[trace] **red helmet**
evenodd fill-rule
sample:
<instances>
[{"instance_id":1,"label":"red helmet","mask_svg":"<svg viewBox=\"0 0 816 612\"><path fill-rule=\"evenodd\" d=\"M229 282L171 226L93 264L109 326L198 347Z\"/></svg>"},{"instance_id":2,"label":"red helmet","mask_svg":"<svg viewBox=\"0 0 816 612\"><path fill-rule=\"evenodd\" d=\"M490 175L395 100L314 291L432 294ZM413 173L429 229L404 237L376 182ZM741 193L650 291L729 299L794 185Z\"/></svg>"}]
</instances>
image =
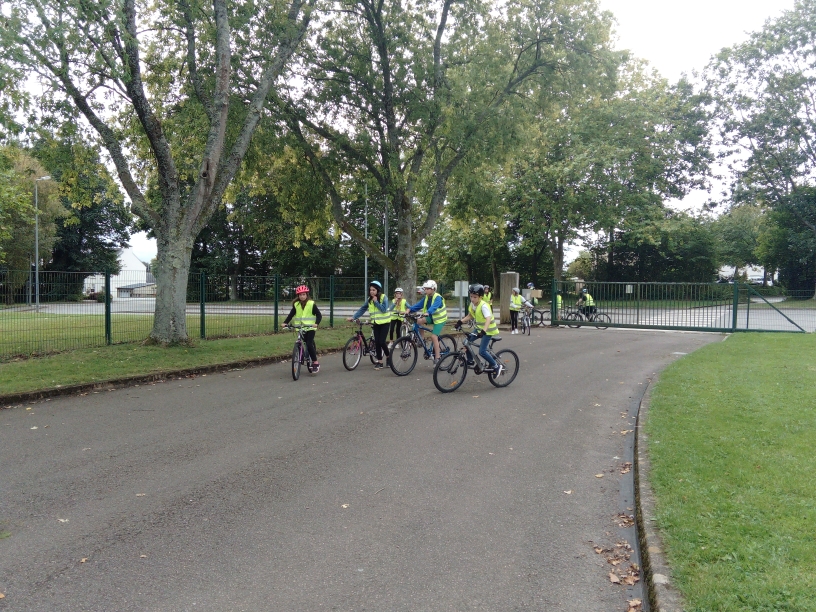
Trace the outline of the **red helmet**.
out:
<instances>
[{"instance_id":1,"label":"red helmet","mask_svg":"<svg viewBox=\"0 0 816 612\"><path fill-rule=\"evenodd\" d=\"M299 295L303 293L308 293L309 291L309 287L305 285L301 285L296 288L295 293L297 295Z\"/></svg>"}]
</instances>

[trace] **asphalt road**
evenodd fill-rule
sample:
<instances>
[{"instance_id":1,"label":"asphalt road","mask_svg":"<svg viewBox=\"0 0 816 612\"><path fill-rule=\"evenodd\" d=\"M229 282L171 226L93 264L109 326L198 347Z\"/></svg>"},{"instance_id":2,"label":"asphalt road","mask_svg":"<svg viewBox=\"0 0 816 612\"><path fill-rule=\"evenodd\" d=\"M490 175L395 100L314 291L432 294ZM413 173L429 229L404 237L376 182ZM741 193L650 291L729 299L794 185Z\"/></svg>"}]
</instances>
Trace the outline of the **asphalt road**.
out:
<instances>
[{"instance_id":1,"label":"asphalt road","mask_svg":"<svg viewBox=\"0 0 816 612\"><path fill-rule=\"evenodd\" d=\"M288 363L41 402L0 411L0 594L0 611L315 611L320 610L421 611L510 610L624 611L633 589L610 583L608 557L624 537L618 515L632 508L623 461L634 430L631 410L654 374L679 356L722 337L709 334L563 328L535 330L530 338L505 334L501 346L517 349L522 362L518 379L504 390L471 373L461 389L443 396L433 386L429 362L420 361L413 375L401 379L364 361L356 372L344 371L339 354L323 357L321 374L292 381Z\"/></svg>"}]
</instances>

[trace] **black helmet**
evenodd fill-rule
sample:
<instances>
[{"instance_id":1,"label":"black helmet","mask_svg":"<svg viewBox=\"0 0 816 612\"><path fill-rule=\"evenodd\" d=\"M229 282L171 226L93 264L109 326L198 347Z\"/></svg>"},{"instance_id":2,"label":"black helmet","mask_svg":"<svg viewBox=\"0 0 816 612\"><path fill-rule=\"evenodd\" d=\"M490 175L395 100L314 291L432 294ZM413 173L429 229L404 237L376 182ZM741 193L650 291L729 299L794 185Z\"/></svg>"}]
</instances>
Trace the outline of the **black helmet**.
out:
<instances>
[{"instance_id":1,"label":"black helmet","mask_svg":"<svg viewBox=\"0 0 816 612\"><path fill-rule=\"evenodd\" d=\"M482 297L484 296L485 288L482 284L473 284L469 286L469 294L476 294Z\"/></svg>"}]
</instances>

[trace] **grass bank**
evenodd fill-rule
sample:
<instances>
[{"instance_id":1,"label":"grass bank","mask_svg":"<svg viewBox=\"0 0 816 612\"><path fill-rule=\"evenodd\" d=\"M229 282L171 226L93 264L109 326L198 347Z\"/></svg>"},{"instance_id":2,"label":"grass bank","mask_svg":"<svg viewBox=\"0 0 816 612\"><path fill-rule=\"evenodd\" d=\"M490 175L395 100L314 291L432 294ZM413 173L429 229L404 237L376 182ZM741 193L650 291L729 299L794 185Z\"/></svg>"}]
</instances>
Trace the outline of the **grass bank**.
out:
<instances>
[{"instance_id":1,"label":"grass bank","mask_svg":"<svg viewBox=\"0 0 816 612\"><path fill-rule=\"evenodd\" d=\"M663 373L655 387L646 424L659 530L665 535L666 551L676 584L687 600L686 612L777 611L803 612L816 611L816 417L816 339L812 334L738 334L681 359Z\"/></svg>"},{"instance_id":2,"label":"grass bank","mask_svg":"<svg viewBox=\"0 0 816 612\"><path fill-rule=\"evenodd\" d=\"M125 344L75 350L43 357L0 363L0 400L3 395L36 391L87 383L97 383L130 377L167 373L180 370L234 363L248 360L290 356L294 341L294 333L280 333L272 335L195 341L192 345L165 348L135 344ZM321 329L315 338L319 352L341 349L354 330L350 325L331 329Z\"/></svg>"}]
</instances>

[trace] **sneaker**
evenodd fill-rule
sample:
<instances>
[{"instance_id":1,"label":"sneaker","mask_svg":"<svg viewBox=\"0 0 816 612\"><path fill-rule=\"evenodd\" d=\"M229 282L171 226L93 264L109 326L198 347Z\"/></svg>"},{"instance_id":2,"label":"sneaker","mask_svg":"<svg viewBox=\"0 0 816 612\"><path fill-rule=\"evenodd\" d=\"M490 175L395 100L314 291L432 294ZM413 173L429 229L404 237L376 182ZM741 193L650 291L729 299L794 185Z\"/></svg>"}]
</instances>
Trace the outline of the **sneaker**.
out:
<instances>
[{"instance_id":1,"label":"sneaker","mask_svg":"<svg viewBox=\"0 0 816 612\"><path fill-rule=\"evenodd\" d=\"M378 362L374 364L374 369L377 370L383 369L383 363L379 362Z\"/></svg>"},{"instance_id":2,"label":"sneaker","mask_svg":"<svg viewBox=\"0 0 816 612\"><path fill-rule=\"evenodd\" d=\"M435 358L431 361L433 361L433 365L434 365L438 364L440 360L436 358Z\"/></svg>"},{"instance_id":3,"label":"sneaker","mask_svg":"<svg viewBox=\"0 0 816 612\"><path fill-rule=\"evenodd\" d=\"M313 362L311 372L315 374L319 372L320 366L321 365L317 362Z\"/></svg>"},{"instance_id":4,"label":"sneaker","mask_svg":"<svg viewBox=\"0 0 816 612\"><path fill-rule=\"evenodd\" d=\"M389 350L391 350L393 348L394 342L392 341L393 342L389 342L388 345L387 344Z\"/></svg>"},{"instance_id":5,"label":"sneaker","mask_svg":"<svg viewBox=\"0 0 816 612\"><path fill-rule=\"evenodd\" d=\"M496 369L495 368L496 377L501 376L505 370L505 366L503 364L499 363Z\"/></svg>"}]
</instances>

